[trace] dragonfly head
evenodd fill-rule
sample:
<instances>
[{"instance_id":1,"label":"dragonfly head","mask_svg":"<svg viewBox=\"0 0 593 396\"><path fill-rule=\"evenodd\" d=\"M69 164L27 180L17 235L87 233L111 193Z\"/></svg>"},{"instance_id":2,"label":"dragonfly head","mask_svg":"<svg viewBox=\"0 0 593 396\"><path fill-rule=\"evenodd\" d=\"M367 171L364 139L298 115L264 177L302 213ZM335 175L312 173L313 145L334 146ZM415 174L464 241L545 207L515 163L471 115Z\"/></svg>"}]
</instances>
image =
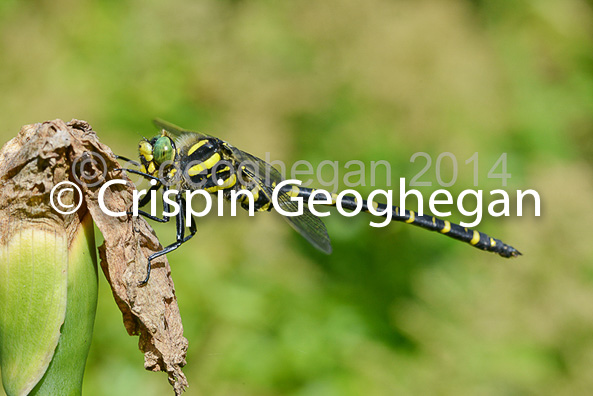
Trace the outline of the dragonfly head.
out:
<instances>
[{"instance_id":1,"label":"dragonfly head","mask_svg":"<svg viewBox=\"0 0 593 396\"><path fill-rule=\"evenodd\" d=\"M142 171L152 175L156 173L161 165L167 162L172 164L175 158L175 146L173 140L164 132L149 140L145 139L141 140L139 144L139 155L142 166Z\"/></svg>"}]
</instances>

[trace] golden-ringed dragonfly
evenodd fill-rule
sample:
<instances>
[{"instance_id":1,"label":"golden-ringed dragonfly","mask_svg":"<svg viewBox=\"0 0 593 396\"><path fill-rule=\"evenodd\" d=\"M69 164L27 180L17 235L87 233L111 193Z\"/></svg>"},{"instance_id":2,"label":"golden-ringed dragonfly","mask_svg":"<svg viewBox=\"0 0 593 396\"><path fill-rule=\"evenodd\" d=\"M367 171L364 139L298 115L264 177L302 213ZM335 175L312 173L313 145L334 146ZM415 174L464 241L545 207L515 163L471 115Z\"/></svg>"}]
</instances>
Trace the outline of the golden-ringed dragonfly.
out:
<instances>
[{"instance_id":1,"label":"golden-ringed dragonfly","mask_svg":"<svg viewBox=\"0 0 593 396\"><path fill-rule=\"evenodd\" d=\"M147 194L139 202L138 207L144 207L151 199L151 191L163 188L163 194L174 187L178 192L174 198L180 208L176 216L176 241L148 257L146 278L139 285L144 285L149 281L152 260L176 249L195 235L197 229L194 219L190 218L189 235L185 235L186 224L185 201L182 195L183 190L203 189L212 194L222 191L225 199L229 199L233 191L247 190L252 191L254 211L271 211L274 188L284 180L278 170L261 159L241 150L218 138L202 133L185 130L162 120L154 120L154 124L162 131L150 140L144 139L139 142L139 164L124 157L119 158L140 166L140 170L124 169L128 172L140 175L147 179L156 181ZM421 215L409 210L402 211L394 205L391 209L393 220L411 224L429 230L438 232L483 250L496 253L507 258L522 255L517 249L484 233L428 215ZM282 217L311 244L324 253L331 254L332 248L325 224L308 209L306 203L315 190L288 184L282 187L278 194L278 204L286 212L298 212L298 205L290 198L299 197L304 200L303 215ZM353 211L359 207L353 196L343 196L341 202L342 208ZM168 222L170 217L159 218L139 209L138 214L159 222ZM248 208L248 198L242 194L238 199L244 209ZM380 203L373 203L375 211L386 211L387 205ZM336 201L333 193L331 203L319 201L320 205L335 206ZM370 213L368 201L363 201L361 210ZM163 209L170 214L167 202L163 199Z\"/></svg>"}]
</instances>

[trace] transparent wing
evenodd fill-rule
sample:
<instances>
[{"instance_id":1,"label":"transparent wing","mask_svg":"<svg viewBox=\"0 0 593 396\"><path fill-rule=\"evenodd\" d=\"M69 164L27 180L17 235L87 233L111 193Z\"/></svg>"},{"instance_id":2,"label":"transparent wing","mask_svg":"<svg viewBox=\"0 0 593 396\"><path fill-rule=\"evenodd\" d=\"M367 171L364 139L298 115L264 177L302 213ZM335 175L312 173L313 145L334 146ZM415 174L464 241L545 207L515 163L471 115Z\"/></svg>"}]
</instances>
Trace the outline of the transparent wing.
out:
<instances>
[{"instance_id":1,"label":"transparent wing","mask_svg":"<svg viewBox=\"0 0 593 396\"><path fill-rule=\"evenodd\" d=\"M306 205L303 205L303 215L293 216L282 216L290 225L310 243L318 249L327 254L332 252L331 242L325 225L320 218L312 214L309 210ZM237 149L231 146L234 151L235 157L242 162L245 167L244 171L260 188L270 201L272 200L273 191L275 186L283 180L281 175L274 167L262 160L250 154ZM298 212L298 206L286 192L279 192L278 197L279 206L286 212L294 213Z\"/></svg>"},{"instance_id":2,"label":"transparent wing","mask_svg":"<svg viewBox=\"0 0 593 396\"><path fill-rule=\"evenodd\" d=\"M153 119L153 123L159 130L163 129L175 136L181 136L185 134L193 134L198 135L203 138L212 138L212 136L199 132L184 129L180 127L161 119Z\"/></svg>"},{"instance_id":3,"label":"transparent wing","mask_svg":"<svg viewBox=\"0 0 593 396\"><path fill-rule=\"evenodd\" d=\"M271 202L274 187L283 180L282 175L274 167L257 157L236 148L225 142L225 147L230 150L233 157L244 167L243 171L253 182L257 184ZM312 214L305 205L303 209L303 214L299 216L282 216L290 225L315 247L325 253L330 254L332 250L330 239L328 235L326 227L320 218ZM186 130L168 122L160 119L156 119L152 121L157 128L165 130L173 135L180 136L191 133L196 134L204 138L213 138L212 136L194 131ZM281 208L288 212L295 213L299 210L296 203L292 201L290 196L284 192L280 192L278 196L278 202Z\"/></svg>"},{"instance_id":4,"label":"transparent wing","mask_svg":"<svg viewBox=\"0 0 593 396\"><path fill-rule=\"evenodd\" d=\"M250 178L257 182L260 187L271 187L280 183L283 179L283 178L279 171L275 168L261 159L248 153L231 146L227 142L227 146L232 150L233 156L239 161L239 167L244 166L250 171L249 174Z\"/></svg>"},{"instance_id":5,"label":"transparent wing","mask_svg":"<svg viewBox=\"0 0 593 396\"><path fill-rule=\"evenodd\" d=\"M331 254L332 251L331 242L325 225L320 218L312 214L305 204L303 207L303 214L299 216L282 216L291 226L316 248L327 254ZM278 196L278 202L281 208L288 212L297 212L298 208L297 204L285 193L280 193Z\"/></svg>"}]
</instances>

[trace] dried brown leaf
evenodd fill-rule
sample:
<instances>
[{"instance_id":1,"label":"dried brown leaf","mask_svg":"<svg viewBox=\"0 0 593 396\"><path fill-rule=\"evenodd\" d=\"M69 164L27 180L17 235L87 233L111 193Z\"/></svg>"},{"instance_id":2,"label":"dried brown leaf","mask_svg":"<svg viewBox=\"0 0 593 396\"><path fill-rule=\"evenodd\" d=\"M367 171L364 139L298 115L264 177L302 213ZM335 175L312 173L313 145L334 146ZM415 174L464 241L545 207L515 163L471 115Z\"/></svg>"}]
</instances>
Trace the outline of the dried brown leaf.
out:
<instances>
[{"instance_id":1,"label":"dried brown leaf","mask_svg":"<svg viewBox=\"0 0 593 396\"><path fill-rule=\"evenodd\" d=\"M108 181L117 179L125 180L126 184L114 184L105 190L104 201L109 209L116 212L125 212L131 207L133 185L123 173L115 170L120 167L110 148L100 142L89 124L84 121L75 120L65 123L61 119L37 124L24 126L16 137L6 144L0 153L0 171L3 181L11 180L9 197L2 205L11 207L10 216L0 221L13 222L20 217L50 219L67 223L77 223L88 210L104 238L104 244L99 247L102 269L111 287L115 300L123 315L125 327L130 335L139 335L139 347L145 356L145 368L154 371L165 371L177 395L181 394L187 386L187 381L181 369L185 364L187 341L183 336L183 329L169 265L165 256L153 261L150 280L144 287L138 287L139 282L145 278L147 257L162 248L153 230L143 218L127 216L112 217L103 212L99 205L99 189ZM82 190L84 202L78 212L72 215L63 215L56 212L31 214L31 210L47 210L47 205L30 205L37 200L49 201L50 191L54 185L65 180L76 183ZM34 172L20 172L29 166ZM31 177L22 176L27 174L37 176ZM11 235L0 235L1 239Z\"/></svg>"}]
</instances>

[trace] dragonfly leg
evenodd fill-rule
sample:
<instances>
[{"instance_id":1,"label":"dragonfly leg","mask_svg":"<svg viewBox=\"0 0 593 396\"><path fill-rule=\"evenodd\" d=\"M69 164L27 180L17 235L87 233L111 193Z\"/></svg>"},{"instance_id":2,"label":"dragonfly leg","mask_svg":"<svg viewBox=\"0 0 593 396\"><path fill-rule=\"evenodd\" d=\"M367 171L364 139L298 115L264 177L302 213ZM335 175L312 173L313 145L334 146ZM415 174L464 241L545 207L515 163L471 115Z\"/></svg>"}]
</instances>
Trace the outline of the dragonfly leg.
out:
<instances>
[{"instance_id":1,"label":"dragonfly leg","mask_svg":"<svg viewBox=\"0 0 593 396\"><path fill-rule=\"evenodd\" d=\"M161 186L160 184L156 184L150 188L148 192L142 199L139 203L137 207L143 207L150 202L151 198L151 192L158 190ZM142 210L138 210L138 215L141 215L149 219L159 222L164 223L169 222L170 217L169 216L162 218L152 215L147 212ZM169 204L163 200L163 211L169 213ZM168 192L168 187L164 185L164 193ZM132 211L128 211L127 214L132 215L135 213Z\"/></svg>"},{"instance_id":2,"label":"dragonfly leg","mask_svg":"<svg viewBox=\"0 0 593 396\"><path fill-rule=\"evenodd\" d=\"M115 155L116 159L125 161L126 162L131 163L131 164L136 166L140 166L141 164L136 161L130 159L126 157L118 155Z\"/></svg>"},{"instance_id":3,"label":"dragonfly leg","mask_svg":"<svg viewBox=\"0 0 593 396\"><path fill-rule=\"evenodd\" d=\"M151 180L155 180L159 182L160 182L160 179L157 177L137 170L125 168L117 168L113 170L116 171L124 171L133 174L139 175L147 179Z\"/></svg>"},{"instance_id":4,"label":"dragonfly leg","mask_svg":"<svg viewBox=\"0 0 593 396\"><path fill-rule=\"evenodd\" d=\"M161 187L161 183L160 182L150 188L147 193L140 201L138 205L139 207L143 207L150 202L151 198L151 193L152 191L156 191ZM165 187L164 191L166 192L168 189Z\"/></svg>"},{"instance_id":5,"label":"dragonfly leg","mask_svg":"<svg viewBox=\"0 0 593 396\"><path fill-rule=\"evenodd\" d=\"M180 209L176 217L176 242L173 243L167 246L160 251L152 254L148 257L146 278L138 285L141 286L145 285L148 281L150 277L151 265L152 260L175 250L194 236L197 231L197 227L193 217L190 218L190 227L189 225L190 235L185 236L185 220L186 216L185 209L185 204L186 202L179 192L176 197L176 202L180 205ZM168 207L164 210L168 211Z\"/></svg>"}]
</instances>

